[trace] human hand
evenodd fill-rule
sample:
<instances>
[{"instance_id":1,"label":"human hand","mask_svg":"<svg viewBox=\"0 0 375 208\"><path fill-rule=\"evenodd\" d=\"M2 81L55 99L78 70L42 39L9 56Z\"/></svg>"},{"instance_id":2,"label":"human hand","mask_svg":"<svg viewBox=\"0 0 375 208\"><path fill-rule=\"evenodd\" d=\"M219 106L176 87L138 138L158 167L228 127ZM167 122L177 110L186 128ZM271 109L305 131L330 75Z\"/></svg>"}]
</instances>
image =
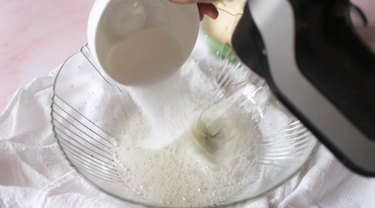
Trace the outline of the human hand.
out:
<instances>
[{"instance_id":1,"label":"human hand","mask_svg":"<svg viewBox=\"0 0 375 208\"><path fill-rule=\"evenodd\" d=\"M204 15L206 15L214 19L216 19L218 16L218 11L214 4L211 3L215 0L169 0L174 3L184 4L197 3L201 20L202 20Z\"/></svg>"}]
</instances>

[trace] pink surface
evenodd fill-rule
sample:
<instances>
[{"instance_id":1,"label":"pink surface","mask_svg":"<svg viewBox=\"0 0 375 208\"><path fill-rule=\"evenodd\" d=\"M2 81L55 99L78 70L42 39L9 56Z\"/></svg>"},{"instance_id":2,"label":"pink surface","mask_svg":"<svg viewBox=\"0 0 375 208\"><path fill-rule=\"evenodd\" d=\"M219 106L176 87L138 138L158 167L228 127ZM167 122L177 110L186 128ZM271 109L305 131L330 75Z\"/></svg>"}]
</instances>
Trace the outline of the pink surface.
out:
<instances>
[{"instance_id":1,"label":"pink surface","mask_svg":"<svg viewBox=\"0 0 375 208\"><path fill-rule=\"evenodd\" d=\"M47 73L56 67L72 54L78 51L82 45L86 44L86 25L90 8L95 0L0 0L0 115L16 89L24 85L34 78ZM364 9L366 14L369 16L370 22L375 23L375 0L353 0L357 3ZM371 33L366 33L367 38L372 39L375 44L375 30Z\"/></svg>"},{"instance_id":2,"label":"pink surface","mask_svg":"<svg viewBox=\"0 0 375 208\"><path fill-rule=\"evenodd\" d=\"M24 85L36 77L47 73L56 67L71 55L79 50L81 46L86 43L86 25L89 13L93 0L54 0L50 1L46 0L0 0L0 114L1 114L12 95L18 88Z\"/></svg>"}]
</instances>

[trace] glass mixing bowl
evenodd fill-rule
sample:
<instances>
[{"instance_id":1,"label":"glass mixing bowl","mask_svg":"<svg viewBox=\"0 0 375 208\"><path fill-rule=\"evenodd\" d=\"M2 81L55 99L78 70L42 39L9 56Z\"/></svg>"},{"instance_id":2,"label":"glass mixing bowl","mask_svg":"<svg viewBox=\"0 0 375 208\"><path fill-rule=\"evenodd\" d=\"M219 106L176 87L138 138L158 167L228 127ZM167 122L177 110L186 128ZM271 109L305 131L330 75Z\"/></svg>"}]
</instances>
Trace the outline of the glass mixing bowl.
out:
<instances>
[{"instance_id":1,"label":"glass mixing bowl","mask_svg":"<svg viewBox=\"0 0 375 208\"><path fill-rule=\"evenodd\" d=\"M252 122L257 139L253 140L249 149L252 153L253 166L247 173L251 180L241 181L241 189L237 190L227 197L223 198L210 196L204 203L191 203L187 200L180 206L190 207L222 206L245 203L271 192L294 176L309 159L317 145L317 141L307 129L281 105L271 93L268 87L262 79L235 60L228 60L201 50L195 50L188 62L196 66L193 70L199 70L200 76L205 76L212 86L204 88L200 87L202 83L196 82L180 82L194 91L191 99L199 102L203 99L207 101L200 106L200 113L195 126L191 130L194 135L204 135L209 143L209 136L214 136L226 139L242 139L246 140L252 138L243 138L243 132L249 129L246 122ZM56 76L51 114L54 132L59 144L67 159L80 175L104 192L127 202L154 207L177 207L165 200L155 201L145 195L142 185L136 184L123 177L127 170L119 166L118 159L118 148L123 135L127 132L133 117L140 113L139 107L134 101L126 88L105 77L92 60L89 49L84 46L81 51L68 59L63 65ZM238 112L248 119L245 123L237 122L233 126L233 120L228 117ZM219 152L215 152L220 160L226 157ZM179 73L191 76L188 71L182 69ZM204 190L213 194L221 190Z\"/></svg>"}]
</instances>

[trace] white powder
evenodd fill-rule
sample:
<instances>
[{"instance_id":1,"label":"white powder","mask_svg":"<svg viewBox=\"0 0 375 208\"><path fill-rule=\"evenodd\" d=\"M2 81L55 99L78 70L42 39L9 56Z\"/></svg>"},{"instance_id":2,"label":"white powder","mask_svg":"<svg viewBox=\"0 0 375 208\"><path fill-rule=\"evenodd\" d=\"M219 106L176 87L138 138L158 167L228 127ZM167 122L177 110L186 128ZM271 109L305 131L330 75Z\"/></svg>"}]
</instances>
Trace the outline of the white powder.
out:
<instances>
[{"instance_id":1,"label":"white powder","mask_svg":"<svg viewBox=\"0 0 375 208\"><path fill-rule=\"evenodd\" d=\"M129 87L128 90L133 99L141 109L143 118L149 127L150 129L149 135L145 136L139 140L138 145L144 148L151 149L160 149L170 144L180 135L183 130L184 132L189 124L195 119L194 112L195 105L192 101L192 93L186 86L186 80L179 79L177 73L170 78L158 83L152 85L139 87Z\"/></svg>"},{"instance_id":2,"label":"white powder","mask_svg":"<svg viewBox=\"0 0 375 208\"><path fill-rule=\"evenodd\" d=\"M172 207L191 206L204 206L232 198L258 179L260 173L257 167L256 143L260 140L260 133L255 124L253 118L249 116L249 110L255 109L246 109L243 102L247 92L245 84L231 95L224 96L229 88L233 91L236 81L248 78L247 69L236 67L232 64L224 63L216 67L223 67L215 73L209 68L201 67L196 60L190 59L179 71L164 81L141 87L127 87L128 91L139 108L139 113L131 118L120 142L118 150L118 166L123 177L124 182L146 203Z\"/></svg>"}]
</instances>

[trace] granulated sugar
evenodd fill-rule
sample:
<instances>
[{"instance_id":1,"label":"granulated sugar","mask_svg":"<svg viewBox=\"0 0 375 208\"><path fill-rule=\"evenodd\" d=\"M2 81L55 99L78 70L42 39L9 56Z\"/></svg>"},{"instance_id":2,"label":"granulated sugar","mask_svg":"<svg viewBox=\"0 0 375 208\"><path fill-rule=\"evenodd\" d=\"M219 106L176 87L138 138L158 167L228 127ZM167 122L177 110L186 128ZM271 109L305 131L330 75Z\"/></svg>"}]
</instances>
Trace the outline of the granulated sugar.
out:
<instances>
[{"instance_id":1,"label":"granulated sugar","mask_svg":"<svg viewBox=\"0 0 375 208\"><path fill-rule=\"evenodd\" d=\"M140 87L128 87L127 90L139 109L139 113L132 117L119 143L117 155L117 162L124 181L131 189L147 203L170 207L205 206L227 200L238 194L251 184L256 183L261 176L257 161L256 145L261 139L262 132L255 123L257 119L251 113L257 111L248 96L255 92L256 87L246 82L248 75L248 69L225 62L217 64L220 69L204 68L196 61L190 58L178 72L162 82Z\"/></svg>"}]
</instances>

